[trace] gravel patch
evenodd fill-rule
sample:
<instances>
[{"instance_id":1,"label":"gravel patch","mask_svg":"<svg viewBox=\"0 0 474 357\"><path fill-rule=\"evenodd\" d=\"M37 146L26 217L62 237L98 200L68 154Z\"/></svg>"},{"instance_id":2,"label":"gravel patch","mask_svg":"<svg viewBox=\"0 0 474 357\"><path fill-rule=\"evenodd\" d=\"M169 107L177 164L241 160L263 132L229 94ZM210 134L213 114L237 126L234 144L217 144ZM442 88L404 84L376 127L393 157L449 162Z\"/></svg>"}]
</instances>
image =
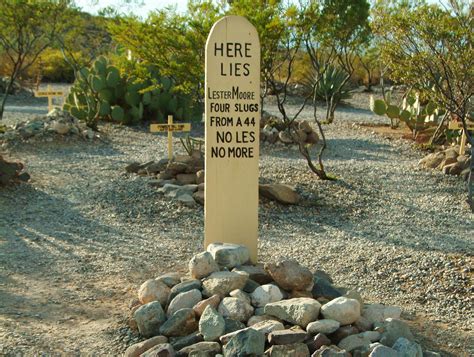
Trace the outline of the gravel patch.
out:
<instances>
[{"instance_id":1,"label":"gravel patch","mask_svg":"<svg viewBox=\"0 0 474 357\"><path fill-rule=\"evenodd\" d=\"M128 301L135 296L137 287L147 279L168 271L185 271L188 260L203 247L203 209L186 207L164 198L147 185L147 178L126 174L124 168L127 162L156 160L166 156L165 135L152 135L141 129L106 125L102 127L105 140L92 143L83 142L27 144L13 148L7 156L24 161L32 179L30 184L0 190L0 354L24 353L117 354L137 339L123 323ZM325 127L328 141L325 162L327 170L339 178L334 182L321 182L311 173L295 148L263 145L261 149L260 170L263 181L295 184L304 199L302 205L285 207L262 199L260 209L259 260L270 261L280 256L292 257L312 269L323 269L330 273L337 285L360 288L368 301L401 306L424 346L454 356L473 354L473 284L474 218L465 203L466 189L462 180L438 172L419 169L416 162L424 155L412 149L408 141L386 139L359 127L357 123L376 123L384 119L370 114L360 101L337 111L335 123ZM301 119L310 119L313 111L308 109L301 114ZM277 109L270 100L266 109L277 115ZM197 125L193 135L203 135L202 126ZM175 148L182 150L176 135ZM23 114L11 114L17 121Z\"/></svg>"}]
</instances>

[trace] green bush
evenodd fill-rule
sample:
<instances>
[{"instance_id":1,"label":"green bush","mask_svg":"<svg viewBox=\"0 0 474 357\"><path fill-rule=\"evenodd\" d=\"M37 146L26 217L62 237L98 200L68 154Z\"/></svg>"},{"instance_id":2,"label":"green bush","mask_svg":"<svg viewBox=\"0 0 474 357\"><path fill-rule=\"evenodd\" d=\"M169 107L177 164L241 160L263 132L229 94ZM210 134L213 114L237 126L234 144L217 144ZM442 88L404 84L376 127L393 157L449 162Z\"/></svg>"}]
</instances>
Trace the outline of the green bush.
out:
<instances>
[{"instance_id":1,"label":"green bush","mask_svg":"<svg viewBox=\"0 0 474 357\"><path fill-rule=\"evenodd\" d=\"M68 111L75 117L86 122L89 127L96 129L98 120L108 120L128 124L137 124L144 120L163 122L168 115L172 115L177 120L188 120L192 114L192 110L190 97L179 93L175 91L173 80L168 77L160 76L156 66L147 66L148 79L141 79L123 74L116 66L112 65L105 57L101 56L93 64L90 68L84 68L80 70L64 106L64 110Z\"/></svg>"}]
</instances>

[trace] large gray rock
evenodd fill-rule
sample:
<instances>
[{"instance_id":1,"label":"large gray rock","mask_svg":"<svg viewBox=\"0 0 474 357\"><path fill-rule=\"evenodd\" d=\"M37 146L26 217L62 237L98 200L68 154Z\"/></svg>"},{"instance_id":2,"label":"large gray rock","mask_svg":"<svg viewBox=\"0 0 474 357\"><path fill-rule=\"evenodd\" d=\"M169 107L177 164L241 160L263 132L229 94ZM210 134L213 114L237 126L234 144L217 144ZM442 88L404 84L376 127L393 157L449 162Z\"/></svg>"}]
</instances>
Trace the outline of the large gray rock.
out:
<instances>
[{"instance_id":1,"label":"large gray rock","mask_svg":"<svg viewBox=\"0 0 474 357\"><path fill-rule=\"evenodd\" d=\"M201 285L202 285L200 280L190 280L178 284L172 287L169 296L168 301L171 302L171 300L179 294L188 291L195 289L201 290Z\"/></svg>"},{"instance_id":2,"label":"large gray rock","mask_svg":"<svg viewBox=\"0 0 474 357\"><path fill-rule=\"evenodd\" d=\"M306 329L308 333L315 335L319 333L328 334L335 332L340 326L340 322L336 321L337 320L325 319L320 319L322 320L315 321L308 324Z\"/></svg>"},{"instance_id":3,"label":"large gray rock","mask_svg":"<svg viewBox=\"0 0 474 357\"><path fill-rule=\"evenodd\" d=\"M247 247L240 245L228 243L212 243L207 247L207 251L211 253L214 259L218 265L222 267L233 268L240 265L243 265L249 261L250 257L249 252Z\"/></svg>"},{"instance_id":4,"label":"large gray rock","mask_svg":"<svg viewBox=\"0 0 474 357\"><path fill-rule=\"evenodd\" d=\"M209 297L215 294L217 294L222 297L226 296L232 291L236 289L242 289L245 285L249 275L232 272L224 271L219 272L214 272L203 281L203 295Z\"/></svg>"},{"instance_id":5,"label":"large gray rock","mask_svg":"<svg viewBox=\"0 0 474 357\"><path fill-rule=\"evenodd\" d=\"M162 306L166 305L170 292L170 288L166 284L161 281L154 279L149 279L143 283L140 287L138 291L138 298L142 304L146 304L153 301L158 301Z\"/></svg>"},{"instance_id":6,"label":"large gray rock","mask_svg":"<svg viewBox=\"0 0 474 357\"><path fill-rule=\"evenodd\" d=\"M409 340L403 337L399 337L396 341L392 347L392 348L398 352L399 356L400 357L423 357L423 354L421 346L415 342Z\"/></svg>"},{"instance_id":7,"label":"large gray rock","mask_svg":"<svg viewBox=\"0 0 474 357\"><path fill-rule=\"evenodd\" d=\"M358 334L354 335L348 336L344 338L338 343L338 347L347 351L350 352L356 349L361 348L367 348L371 344L371 340L366 337L365 336L360 334Z\"/></svg>"},{"instance_id":8,"label":"large gray rock","mask_svg":"<svg viewBox=\"0 0 474 357\"><path fill-rule=\"evenodd\" d=\"M251 304L251 299L249 295L242 290L238 289L231 291L229 294L230 297L234 297L245 301L249 304Z\"/></svg>"},{"instance_id":9,"label":"large gray rock","mask_svg":"<svg viewBox=\"0 0 474 357\"><path fill-rule=\"evenodd\" d=\"M238 298L232 297L225 297L221 302L218 308L219 313L228 318L242 322L246 322L253 314L254 310L252 306L246 301Z\"/></svg>"},{"instance_id":10,"label":"large gray rock","mask_svg":"<svg viewBox=\"0 0 474 357\"><path fill-rule=\"evenodd\" d=\"M414 341L414 337L410 330L408 324L403 321L397 319L389 318L384 321L382 326L381 333L380 343L387 346L392 346L400 337L404 337L410 341Z\"/></svg>"},{"instance_id":11,"label":"large gray rock","mask_svg":"<svg viewBox=\"0 0 474 357\"><path fill-rule=\"evenodd\" d=\"M217 354L221 352L221 346L219 343L215 342L200 342L186 347L180 350L179 351L180 355L190 355L197 352L206 353L211 356L215 356Z\"/></svg>"},{"instance_id":12,"label":"large gray rock","mask_svg":"<svg viewBox=\"0 0 474 357\"><path fill-rule=\"evenodd\" d=\"M163 344L168 342L168 339L164 336L156 336L146 340L132 345L127 348L124 354L125 357L138 357L143 353L155 346L159 344Z\"/></svg>"},{"instance_id":13,"label":"large gray rock","mask_svg":"<svg viewBox=\"0 0 474 357\"><path fill-rule=\"evenodd\" d=\"M246 326L242 322L228 318L224 318L225 322L225 334L227 334L240 330L245 329Z\"/></svg>"},{"instance_id":14,"label":"large gray rock","mask_svg":"<svg viewBox=\"0 0 474 357\"><path fill-rule=\"evenodd\" d=\"M181 278L179 273L175 272L171 272L173 273L167 273L162 275L155 279L157 280L164 283L165 284L169 287L171 288L181 282L180 278Z\"/></svg>"},{"instance_id":15,"label":"large gray rock","mask_svg":"<svg viewBox=\"0 0 474 357\"><path fill-rule=\"evenodd\" d=\"M265 314L277 317L282 320L298 325L304 328L311 322L317 320L321 306L319 302L310 298L292 298L294 299L284 300L277 302L267 304L264 308Z\"/></svg>"},{"instance_id":16,"label":"large gray rock","mask_svg":"<svg viewBox=\"0 0 474 357\"><path fill-rule=\"evenodd\" d=\"M289 357L287 356L296 357L309 357L310 353L308 347L303 343L294 343L296 344L278 345L274 345L266 351L265 355L271 357Z\"/></svg>"},{"instance_id":17,"label":"large gray rock","mask_svg":"<svg viewBox=\"0 0 474 357\"><path fill-rule=\"evenodd\" d=\"M193 309L189 308L185 308L177 311L164 323L161 326L159 330L162 335L169 336L185 336L198 329L198 326Z\"/></svg>"},{"instance_id":18,"label":"large gray rock","mask_svg":"<svg viewBox=\"0 0 474 357\"><path fill-rule=\"evenodd\" d=\"M264 354L265 342L265 335L261 332L255 330L251 328L249 328L238 333L230 339L223 349L225 357L244 356L252 356L254 355L259 356Z\"/></svg>"},{"instance_id":19,"label":"large gray rock","mask_svg":"<svg viewBox=\"0 0 474 357\"><path fill-rule=\"evenodd\" d=\"M281 288L289 291L294 290L302 291L311 289L313 285L313 277L309 269L300 265L296 260L285 260L275 263L276 264L270 263L265 264L265 269L277 284Z\"/></svg>"},{"instance_id":20,"label":"large gray rock","mask_svg":"<svg viewBox=\"0 0 474 357\"><path fill-rule=\"evenodd\" d=\"M165 344L159 344L154 346L154 347L140 355L140 357L175 357L176 355L175 351L172 345L168 343L163 343Z\"/></svg>"},{"instance_id":21,"label":"large gray rock","mask_svg":"<svg viewBox=\"0 0 474 357\"><path fill-rule=\"evenodd\" d=\"M250 327L258 331L262 332L266 335L274 331L278 331L283 330L285 329L284 325L281 322L273 320L264 320L266 321L261 321L254 324Z\"/></svg>"},{"instance_id":22,"label":"large gray rock","mask_svg":"<svg viewBox=\"0 0 474 357\"><path fill-rule=\"evenodd\" d=\"M202 295L199 289L192 289L194 290L187 291L179 294L175 297L173 299L170 303L167 310L167 316L171 316L177 311L184 308L193 308L196 304L202 300Z\"/></svg>"},{"instance_id":23,"label":"large gray rock","mask_svg":"<svg viewBox=\"0 0 474 357\"><path fill-rule=\"evenodd\" d=\"M173 346L175 350L180 351L181 349L199 342L203 342L203 336L197 331L189 335L181 337L176 337L172 339L171 338L171 343Z\"/></svg>"},{"instance_id":24,"label":"large gray rock","mask_svg":"<svg viewBox=\"0 0 474 357\"><path fill-rule=\"evenodd\" d=\"M207 306L200 318L199 323L199 331L203 336L205 341L217 341L220 336L224 334L225 330L225 321L222 315L215 310L212 306Z\"/></svg>"},{"instance_id":25,"label":"large gray rock","mask_svg":"<svg viewBox=\"0 0 474 357\"><path fill-rule=\"evenodd\" d=\"M362 316L368 320L371 324L380 323L384 321L389 318L399 319L402 311L399 307L393 306L389 306L381 304L368 304L363 306L362 312Z\"/></svg>"},{"instance_id":26,"label":"large gray rock","mask_svg":"<svg viewBox=\"0 0 474 357\"><path fill-rule=\"evenodd\" d=\"M158 301L153 301L139 307L135 312L133 316L137 324L140 334L145 337L151 337L159 334L159 329L162 324L166 319L165 314L161 305Z\"/></svg>"},{"instance_id":27,"label":"large gray rock","mask_svg":"<svg viewBox=\"0 0 474 357\"><path fill-rule=\"evenodd\" d=\"M369 355L369 357L400 357L397 351L391 348L386 346L381 345L374 348Z\"/></svg>"},{"instance_id":28,"label":"large gray rock","mask_svg":"<svg viewBox=\"0 0 474 357\"><path fill-rule=\"evenodd\" d=\"M165 184L162 188L158 189L158 192L163 193L166 197L175 198L179 197L183 195L188 195L192 196L193 193L197 191L197 185L193 184L187 185L183 185Z\"/></svg>"},{"instance_id":29,"label":"large gray rock","mask_svg":"<svg viewBox=\"0 0 474 357\"><path fill-rule=\"evenodd\" d=\"M258 287L251 293L251 299L253 306L258 307L263 307L267 304L279 301L283 299L283 295L281 292L279 287L273 284L266 284Z\"/></svg>"},{"instance_id":30,"label":"large gray rock","mask_svg":"<svg viewBox=\"0 0 474 357\"><path fill-rule=\"evenodd\" d=\"M282 184L259 184L259 194L269 199L277 201L283 204L292 205L297 204L300 200L300 196L296 191L294 187L288 185Z\"/></svg>"},{"instance_id":31,"label":"large gray rock","mask_svg":"<svg viewBox=\"0 0 474 357\"><path fill-rule=\"evenodd\" d=\"M249 279L251 279L259 284L267 284L273 281L272 280L272 279L268 274L263 267L263 265L244 265L236 267L231 271L235 272L244 272L248 274L249 275Z\"/></svg>"},{"instance_id":32,"label":"large gray rock","mask_svg":"<svg viewBox=\"0 0 474 357\"><path fill-rule=\"evenodd\" d=\"M304 341L308 338L308 334L304 330L292 328L292 329L279 330L273 331L268 335L268 342L272 345L284 345L289 344L300 343Z\"/></svg>"},{"instance_id":33,"label":"large gray rock","mask_svg":"<svg viewBox=\"0 0 474 357\"><path fill-rule=\"evenodd\" d=\"M330 319L338 321L342 325L348 325L353 323L359 319L360 315L360 305L357 300L344 297L339 297L332 300L321 307L321 312L325 319Z\"/></svg>"}]
</instances>

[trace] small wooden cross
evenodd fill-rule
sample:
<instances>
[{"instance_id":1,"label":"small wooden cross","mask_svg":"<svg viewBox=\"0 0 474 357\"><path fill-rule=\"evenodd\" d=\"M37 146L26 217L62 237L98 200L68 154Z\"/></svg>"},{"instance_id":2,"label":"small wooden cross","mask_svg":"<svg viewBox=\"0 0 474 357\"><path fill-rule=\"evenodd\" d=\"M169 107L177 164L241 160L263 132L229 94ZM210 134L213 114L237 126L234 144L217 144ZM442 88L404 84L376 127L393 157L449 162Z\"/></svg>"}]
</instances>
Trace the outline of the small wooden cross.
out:
<instances>
[{"instance_id":1,"label":"small wooden cross","mask_svg":"<svg viewBox=\"0 0 474 357\"><path fill-rule=\"evenodd\" d=\"M61 91L56 91L52 90L50 85L49 84L46 91L35 91L35 97L47 97L48 99L48 112L50 112L53 108L53 98L56 97L63 97L65 92Z\"/></svg>"},{"instance_id":2,"label":"small wooden cross","mask_svg":"<svg viewBox=\"0 0 474 357\"><path fill-rule=\"evenodd\" d=\"M460 155L464 155L467 138L467 135L464 130L461 122L451 121L450 123L449 121L448 129L453 130L462 130L462 133L460 145L460 149L459 153ZM469 131L474 130L474 126L471 126L469 124L467 128Z\"/></svg>"},{"instance_id":3,"label":"small wooden cross","mask_svg":"<svg viewBox=\"0 0 474 357\"><path fill-rule=\"evenodd\" d=\"M173 115L168 115L168 124L150 124L150 132L154 133L157 132L168 132L168 159L171 160L173 156L172 143L172 132L187 132L191 130L191 123L176 123L178 124L173 123Z\"/></svg>"}]
</instances>

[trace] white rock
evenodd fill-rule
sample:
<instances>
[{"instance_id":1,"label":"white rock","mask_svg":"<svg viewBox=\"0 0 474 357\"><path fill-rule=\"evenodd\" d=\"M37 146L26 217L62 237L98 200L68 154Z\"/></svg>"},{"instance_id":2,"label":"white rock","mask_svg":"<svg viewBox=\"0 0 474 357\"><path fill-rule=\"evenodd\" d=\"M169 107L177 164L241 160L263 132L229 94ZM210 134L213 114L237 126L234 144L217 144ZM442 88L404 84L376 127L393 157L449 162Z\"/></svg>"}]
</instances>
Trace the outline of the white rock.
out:
<instances>
[{"instance_id":1,"label":"white rock","mask_svg":"<svg viewBox=\"0 0 474 357\"><path fill-rule=\"evenodd\" d=\"M141 303L144 304L154 301L160 301L161 306L165 306L167 302L170 293L170 289L167 285L160 281L153 279L149 279L142 284L139 289L138 294L138 298Z\"/></svg>"},{"instance_id":2,"label":"white rock","mask_svg":"<svg viewBox=\"0 0 474 357\"><path fill-rule=\"evenodd\" d=\"M245 301L249 304L251 304L251 300L248 294L243 291L240 289L235 289L229 293L230 297L235 297Z\"/></svg>"},{"instance_id":3,"label":"white rock","mask_svg":"<svg viewBox=\"0 0 474 357\"><path fill-rule=\"evenodd\" d=\"M207 297L217 294L223 297L227 295L232 291L236 289L242 289L245 285L248 279L248 275L243 273L239 273L224 271L215 272L205 278L202 284L203 288L203 295Z\"/></svg>"},{"instance_id":4,"label":"white rock","mask_svg":"<svg viewBox=\"0 0 474 357\"><path fill-rule=\"evenodd\" d=\"M346 325L351 324L358 320L360 316L360 305L357 300L344 297L339 297L332 300L321 307L321 312L325 319L330 319L338 321L342 325Z\"/></svg>"},{"instance_id":5,"label":"white rock","mask_svg":"<svg viewBox=\"0 0 474 357\"><path fill-rule=\"evenodd\" d=\"M202 296L201 292L197 289L192 289L194 290L187 291L179 294L172 299L168 307L167 312L168 317L172 315L177 311L184 308L193 308L196 304L202 300Z\"/></svg>"},{"instance_id":6,"label":"white rock","mask_svg":"<svg viewBox=\"0 0 474 357\"><path fill-rule=\"evenodd\" d=\"M276 285L272 284L266 284L261 286L260 286L254 290L254 291L251 295L252 304L256 307L263 307L267 304L279 301L283 299L283 295L280 289Z\"/></svg>"},{"instance_id":7,"label":"white rock","mask_svg":"<svg viewBox=\"0 0 474 357\"><path fill-rule=\"evenodd\" d=\"M244 246L235 244L225 243L212 243L207 247L207 251L211 253L217 264L223 267L232 268L239 265L243 265L249 261L250 257L248 249Z\"/></svg>"},{"instance_id":8,"label":"white rock","mask_svg":"<svg viewBox=\"0 0 474 357\"><path fill-rule=\"evenodd\" d=\"M335 332L340 326L340 322L336 321L337 320L326 319L322 319L317 321L309 323L306 329L308 333L312 334L313 335L317 335L318 333L329 334Z\"/></svg>"},{"instance_id":9,"label":"white rock","mask_svg":"<svg viewBox=\"0 0 474 357\"><path fill-rule=\"evenodd\" d=\"M265 314L274 316L280 319L300 326L304 328L311 322L316 320L320 312L321 305L317 300L310 298L291 298L293 299L283 300L265 305L264 310Z\"/></svg>"},{"instance_id":10,"label":"white rock","mask_svg":"<svg viewBox=\"0 0 474 357\"><path fill-rule=\"evenodd\" d=\"M362 312L362 316L366 318L371 324L377 323L381 323L388 318L400 319L401 313L401 308L394 306L388 306L381 304L369 304L363 306Z\"/></svg>"},{"instance_id":11,"label":"white rock","mask_svg":"<svg viewBox=\"0 0 474 357\"><path fill-rule=\"evenodd\" d=\"M196 279L200 279L206 277L214 272L219 271L219 267L212 256L209 252L203 252L196 255L190 260L189 265L189 270L192 277Z\"/></svg>"},{"instance_id":12,"label":"white rock","mask_svg":"<svg viewBox=\"0 0 474 357\"><path fill-rule=\"evenodd\" d=\"M246 301L238 298L232 297L225 297L221 302L219 306L218 311L225 317L242 322L246 322L253 314L254 310L252 306Z\"/></svg>"}]
</instances>

